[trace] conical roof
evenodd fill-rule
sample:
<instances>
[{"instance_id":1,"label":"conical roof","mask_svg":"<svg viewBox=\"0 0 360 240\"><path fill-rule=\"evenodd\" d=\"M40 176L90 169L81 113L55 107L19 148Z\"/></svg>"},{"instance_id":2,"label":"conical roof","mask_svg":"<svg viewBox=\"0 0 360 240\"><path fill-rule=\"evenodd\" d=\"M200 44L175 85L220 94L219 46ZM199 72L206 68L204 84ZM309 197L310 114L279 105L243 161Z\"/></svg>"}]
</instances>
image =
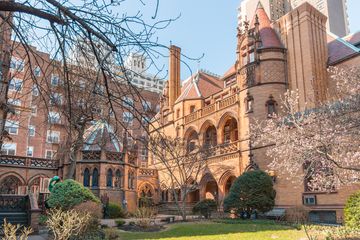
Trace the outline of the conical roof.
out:
<instances>
[{"instance_id":1,"label":"conical roof","mask_svg":"<svg viewBox=\"0 0 360 240\"><path fill-rule=\"evenodd\" d=\"M96 121L93 125L86 130L84 136L84 141L83 150L94 151L98 151L102 150L112 152L121 152L122 150L122 145L121 143L116 136L112 127L105 121L99 120L101 121Z\"/></svg>"},{"instance_id":2,"label":"conical roof","mask_svg":"<svg viewBox=\"0 0 360 240\"><path fill-rule=\"evenodd\" d=\"M280 40L277 34L271 25L271 21L268 16L265 10L260 1L259 0L255 14L251 23L251 27L254 28L256 23L258 22L259 24L259 29L260 39L262 43L262 48L270 48L272 47L283 48L283 45Z\"/></svg>"}]
</instances>

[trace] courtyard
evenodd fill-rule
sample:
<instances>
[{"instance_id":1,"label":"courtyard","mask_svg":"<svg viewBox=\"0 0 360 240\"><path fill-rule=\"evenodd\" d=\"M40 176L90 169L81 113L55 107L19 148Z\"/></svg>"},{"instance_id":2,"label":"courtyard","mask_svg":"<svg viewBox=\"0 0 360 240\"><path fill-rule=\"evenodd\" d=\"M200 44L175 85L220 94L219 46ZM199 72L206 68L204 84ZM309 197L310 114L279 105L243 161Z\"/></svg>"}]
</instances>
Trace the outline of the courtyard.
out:
<instances>
[{"instance_id":1,"label":"courtyard","mask_svg":"<svg viewBox=\"0 0 360 240\"><path fill-rule=\"evenodd\" d=\"M119 233L119 239L124 239L128 240L133 239L161 239L166 240L170 239L185 240L215 240L222 239L231 240L240 239L247 240L256 239L269 240L273 239L284 240L289 240L306 239L304 231L295 229L294 227L277 224L271 221L246 221L230 223L226 223L211 221L207 222L179 223L168 225L164 231L152 233L132 233L121 231Z\"/></svg>"}]
</instances>

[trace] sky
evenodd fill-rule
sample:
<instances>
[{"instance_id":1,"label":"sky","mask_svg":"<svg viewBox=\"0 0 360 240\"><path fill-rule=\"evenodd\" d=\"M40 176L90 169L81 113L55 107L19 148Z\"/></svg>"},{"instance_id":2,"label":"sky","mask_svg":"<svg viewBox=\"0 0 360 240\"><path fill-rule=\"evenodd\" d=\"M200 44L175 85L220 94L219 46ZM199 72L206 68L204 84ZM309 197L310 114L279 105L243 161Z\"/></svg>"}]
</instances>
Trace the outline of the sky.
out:
<instances>
[{"instance_id":1,"label":"sky","mask_svg":"<svg viewBox=\"0 0 360 240\"><path fill-rule=\"evenodd\" d=\"M160 0L157 16L157 20L180 17L166 28L157 32L157 36L160 43L167 45L171 43L181 47L183 54L191 58L197 58L202 57L200 61L183 58L186 64L190 66L191 70L184 64L182 64L181 79L185 79L195 72L199 69L205 69L216 74L223 75L231 66L235 61L237 14L237 9L241 0ZM351 33L360 30L360 14L357 12L360 8L360 0L347 0L348 4L348 11ZM155 0L150 0L144 1L145 5L139 4L139 2L131 0L130 6L126 6L127 11L131 9L135 11L140 10L144 14L144 18L150 21L155 12L156 7ZM159 65L163 65L167 67L167 59L158 59Z\"/></svg>"}]
</instances>

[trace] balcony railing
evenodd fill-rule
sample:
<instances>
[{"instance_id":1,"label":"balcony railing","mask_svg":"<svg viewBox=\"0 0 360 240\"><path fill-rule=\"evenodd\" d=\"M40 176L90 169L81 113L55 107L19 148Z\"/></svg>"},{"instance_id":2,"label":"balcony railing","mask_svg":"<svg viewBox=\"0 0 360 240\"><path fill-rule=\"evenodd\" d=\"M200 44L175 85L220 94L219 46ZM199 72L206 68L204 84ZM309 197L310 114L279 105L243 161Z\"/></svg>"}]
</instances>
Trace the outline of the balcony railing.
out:
<instances>
[{"instance_id":1,"label":"balcony railing","mask_svg":"<svg viewBox=\"0 0 360 240\"><path fill-rule=\"evenodd\" d=\"M7 165L19 167L35 168L56 169L58 166L58 160L50 159L38 158L26 157L7 155L0 155L0 165Z\"/></svg>"},{"instance_id":2,"label":"balcony railing","mask_svg":"<svg viewBox=\"0 0 360 240\"><path fill-rule=\"evenodd\" d=\"M144 168L140 168L139 171L139 176L146 177L156 177L157 175L157 170L155 169Z\"/></svg>"},{"instance_id":3,"label":"balcony railing","mask_svg":"<svg viewBox=\"0 0 360 240\"><path fill-rule=\"evenodd\" d=\"M185 117L185 124L187 124L201 118L211 114L219 110L221 110L230 106L238 102L238 94L233 94L233 95L209 105L205 107L186 116Z\"/></svg>"},{"instance_id":4,"label":"balcony railing","mask_svg":"<svg viewBox=\"0 0 360 240\"><path fill-rule=\"evenodd\" d=\"M204 150L206 158L210 158L223 155L232 153L236 152L240 149L239 146L239 141L234 141L236 142L233 142L221 144L218 145Z\"/></svg>"}]
</instances>

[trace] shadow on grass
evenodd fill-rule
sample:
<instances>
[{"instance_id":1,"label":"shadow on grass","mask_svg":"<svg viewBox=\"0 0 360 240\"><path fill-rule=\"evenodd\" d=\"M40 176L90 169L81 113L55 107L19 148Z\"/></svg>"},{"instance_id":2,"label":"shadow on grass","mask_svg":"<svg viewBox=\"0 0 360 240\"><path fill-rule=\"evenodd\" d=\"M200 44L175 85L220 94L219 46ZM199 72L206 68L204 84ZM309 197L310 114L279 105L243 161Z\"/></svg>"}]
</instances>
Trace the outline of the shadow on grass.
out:
<instances>
[{"instance_id":1,"label":"shadow on grass","mask_svg":"<svg viewBox=\"0 0 360 240\"><path fill-rule=\"evenodd\" d=\"M270 231L281 231L292 230L297 231L292 227L283 225L275 223L271 221L263 221L259 220L255 221L233 220L223 220L217 220L206 222L195 222L179 223L168 225L168 229L164 231L160 232L152 233L121 233L121 239L154 239L169 238L192 237L196 237L213 235L217 235L237 233L252 233Z\"/></svg>"}]
</instances>

